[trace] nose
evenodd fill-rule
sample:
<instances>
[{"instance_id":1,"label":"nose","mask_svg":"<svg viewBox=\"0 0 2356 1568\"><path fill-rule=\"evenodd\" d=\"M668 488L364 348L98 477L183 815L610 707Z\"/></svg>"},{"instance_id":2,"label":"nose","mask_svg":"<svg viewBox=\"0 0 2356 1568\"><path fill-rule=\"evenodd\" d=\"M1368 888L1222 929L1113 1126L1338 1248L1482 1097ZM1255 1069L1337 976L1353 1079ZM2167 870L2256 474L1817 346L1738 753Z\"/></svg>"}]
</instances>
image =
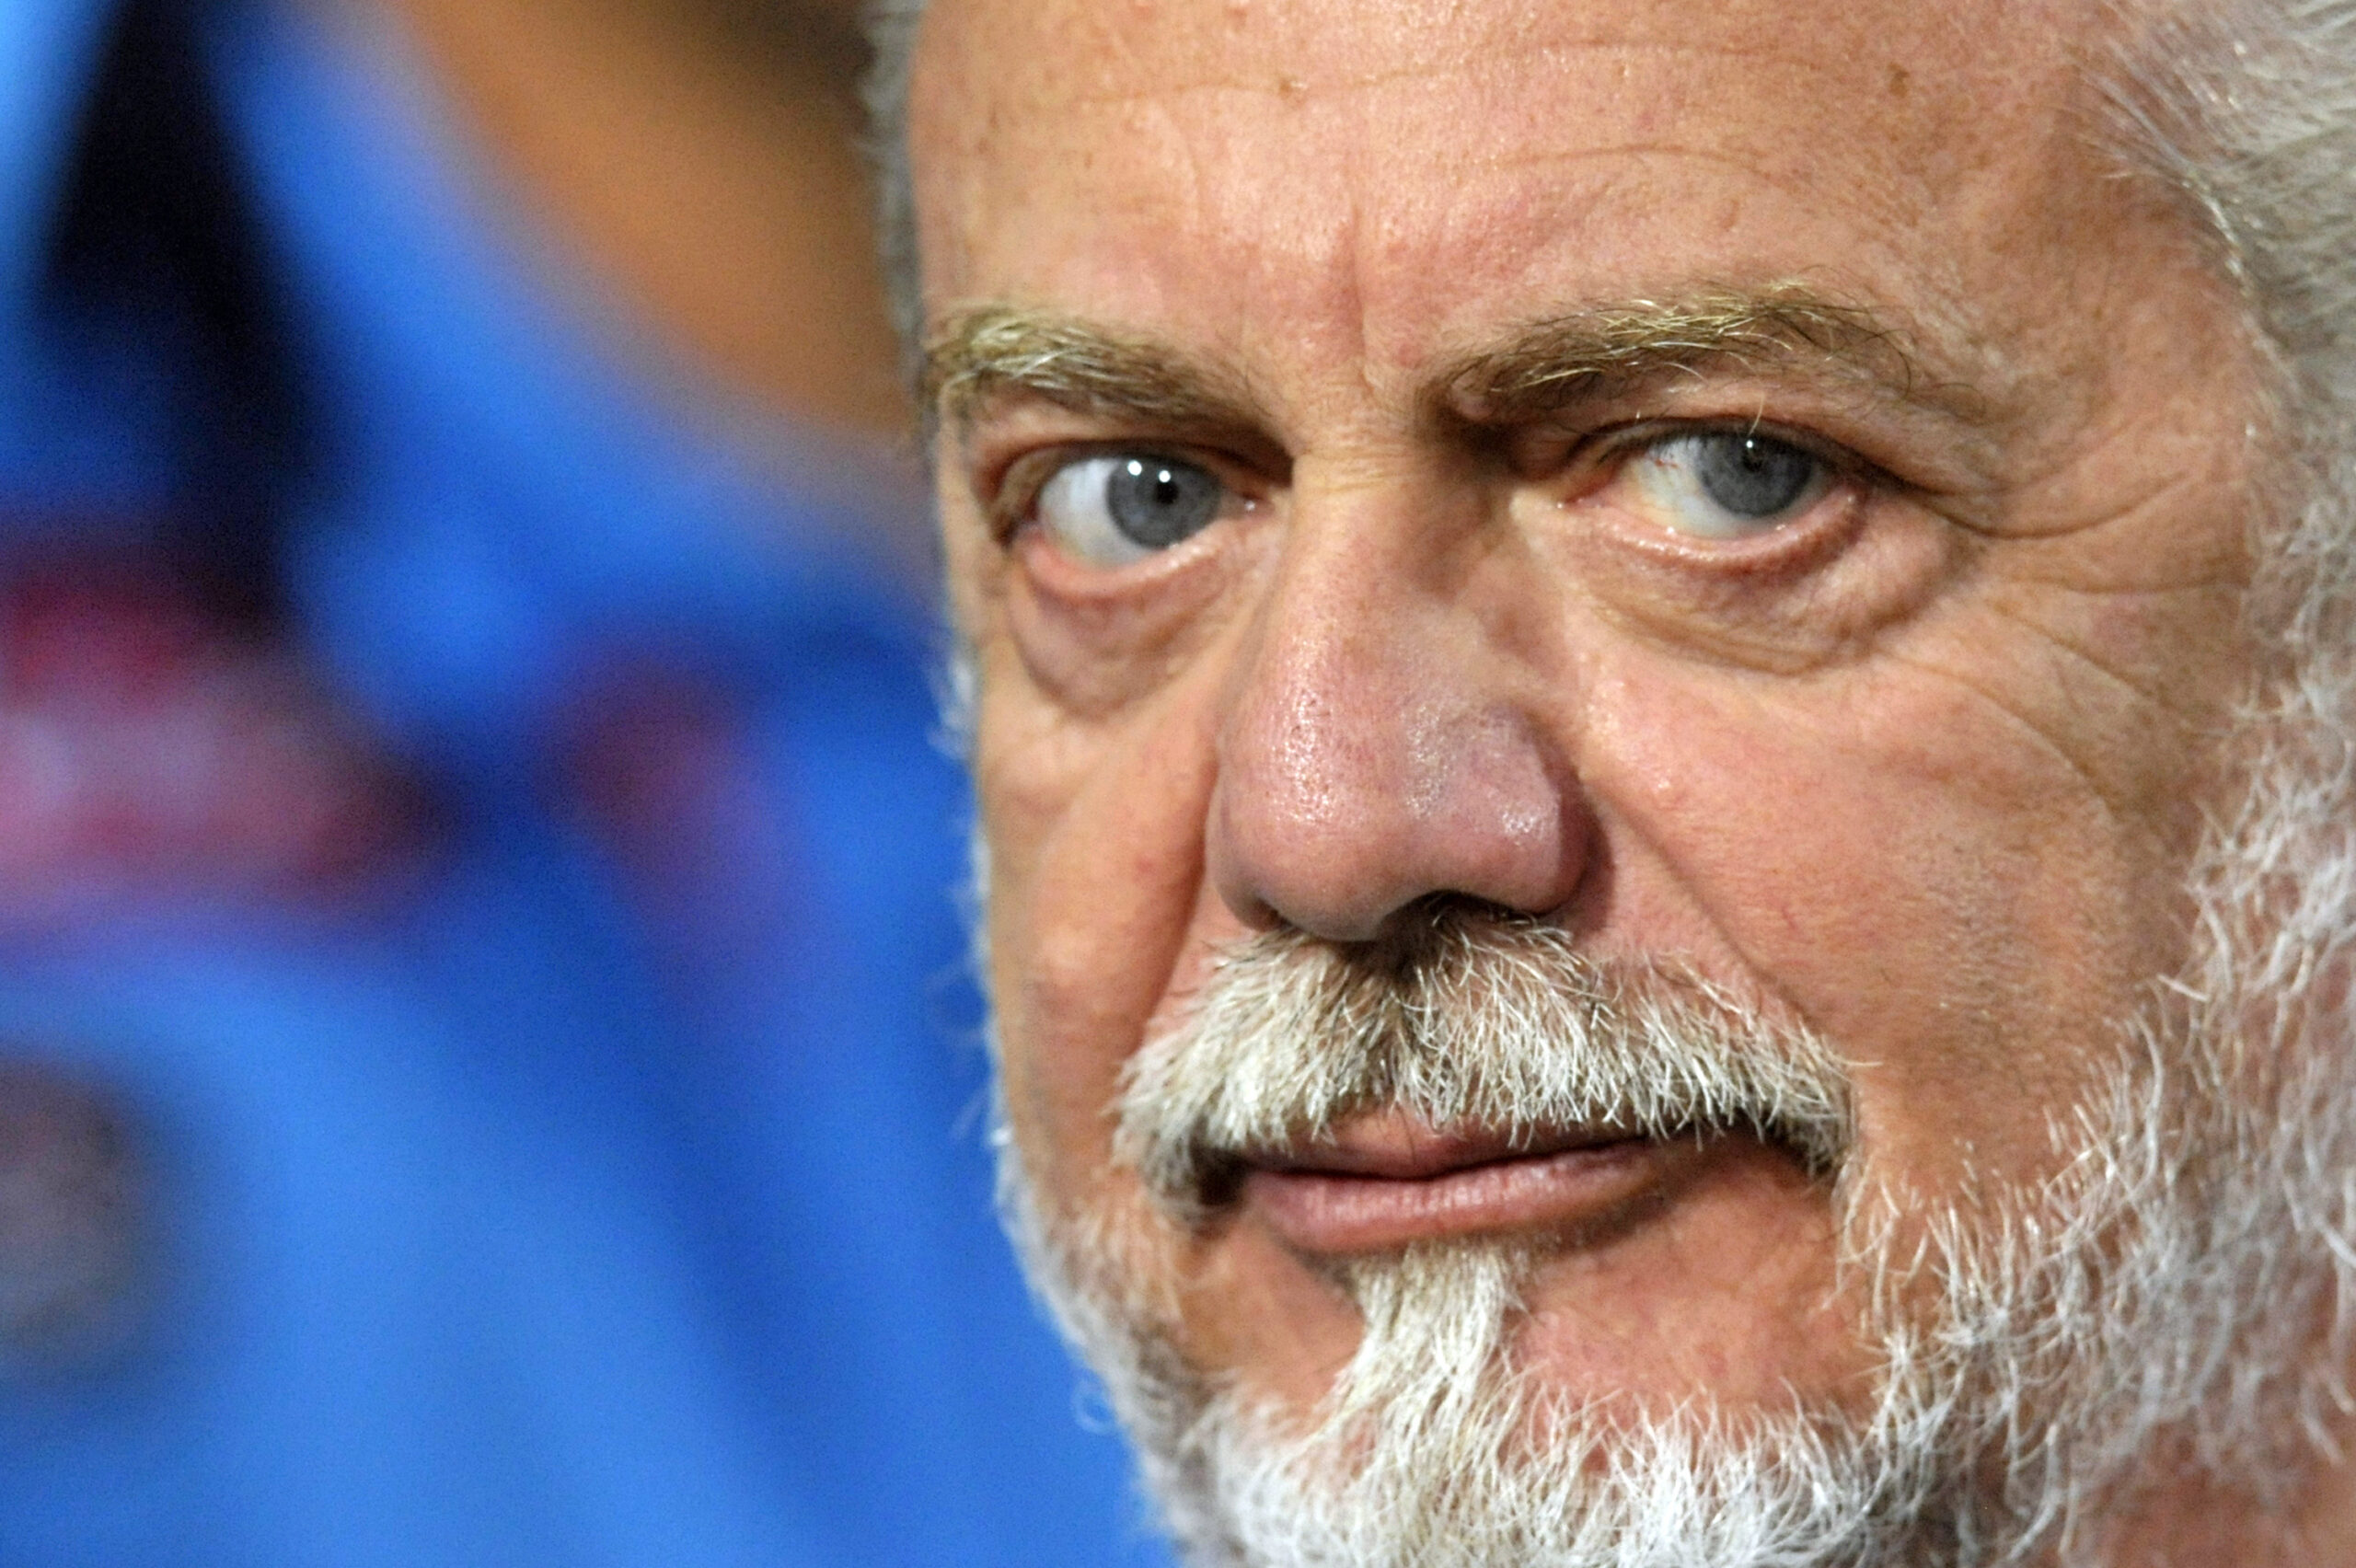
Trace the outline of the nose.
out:
<instances>
[{"instance_id":1,"label":"nose","mask_svg":"<svg viewBox=\"0 0 2356 1568\"><path fill-rule=\"evenodd\" d=\"M1586 873L1596 824L1571 768L1564 692L1549 688L1546 657L1530 646L1542 581L1497 552L1511 548L1474 500L1387 486L1320 492L1306 464L1299 466L1284 551L1232 672L1219 733L1218 771L1205 838L1207 872L1230 910L1253 929L1286 924L1335 941L1368 941L1404 905L1449 894L1533 916L1568 905Z\"/></svg>"}]
</instances>

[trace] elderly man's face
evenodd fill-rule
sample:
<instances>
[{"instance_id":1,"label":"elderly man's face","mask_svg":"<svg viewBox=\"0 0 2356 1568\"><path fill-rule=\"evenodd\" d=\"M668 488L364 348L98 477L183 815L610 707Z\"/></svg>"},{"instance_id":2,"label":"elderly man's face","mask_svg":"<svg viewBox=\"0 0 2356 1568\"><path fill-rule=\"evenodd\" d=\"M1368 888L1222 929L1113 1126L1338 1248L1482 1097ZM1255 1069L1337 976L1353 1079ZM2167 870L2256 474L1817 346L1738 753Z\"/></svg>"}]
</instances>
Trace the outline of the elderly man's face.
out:
<instances>
[{"instance_id":1,"label":"elderly man's face","mask_svg":"<svg viewBox=\"0 0 2356 1568\"><path fill-rule=\"evenodd\" d=\"M1366 1335L1373 1274L1454 1252L1505 1258L1503 1349L1549 1409L1867 1412L1892 1352L1865 1324L1904 1319L1908 1275L1842 1258L1873 1200L1886 1259L1923 1241L1912 1223L2036 1187L2074 1152L2069 1129L2188 945L2187 867L2219 788L2220 731L2254 669L2242 632L2257 379L2232 306L2177 212L2100 155L2092 8L1873 3L1363 5L1352 0L936 0L919 56L915 119L926 287L944 398L940 471L956 602L981 674L976 758L991 870L987 929L1009 1120L1049 1234L1196 1377L1280 1435L1311 1430ZM1449 1060L1517 973L1588 996L1449 1078ZM1618 1072L1573 1093L1576 1058L1516 1077L1517 1041L1620 1055ZM1238 998L1219 964L1239 952L1296 1007ZM1680 1028L1717 1040L1709 1066L1678 1079ZM1207 996L1241 1021L1205 1040Z\"/></svg>"}]
</instances>

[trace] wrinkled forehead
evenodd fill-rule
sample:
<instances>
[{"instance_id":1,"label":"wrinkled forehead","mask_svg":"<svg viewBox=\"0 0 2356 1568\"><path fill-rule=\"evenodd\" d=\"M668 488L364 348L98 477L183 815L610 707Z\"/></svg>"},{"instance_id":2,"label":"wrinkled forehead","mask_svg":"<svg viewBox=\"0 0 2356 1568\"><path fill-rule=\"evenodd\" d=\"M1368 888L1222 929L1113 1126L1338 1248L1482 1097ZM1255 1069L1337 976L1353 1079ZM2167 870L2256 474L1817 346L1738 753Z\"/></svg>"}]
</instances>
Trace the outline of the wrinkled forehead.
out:
<instances>
[{"instance_id":1,"label":"wrinkled forehead","mask_svg":"<svg viewBox=\"0 0 2356 1568\"><path fill-rule=\"evenodd\" d=\"M1679 61L1681 74L1706 73L1747 100L1796 97L1830 128L1883 94L1902 100L1920 89L1935 100L1948 87L1973 100L2002 79L2028 84L2090 38L2106 9L2069 0L1954 0L1935 7L1904 0L1412 0L1383 4L1346 0L931 0L928 70L937 83L953 75L1005 109L1055 113L1119 102L1174 105L1196 95L1266 95L1295 105L1337 90L1471 81L1512 89L1580 74L1582 58L1605 62L1611 75L1634 83L1647 59ZM1585 106L1575 100L1528 104L1534 122L1576 120ZM1824 92L1862 93L1862 100L1824 98Z\"/></svg>"},{"instance_id":2,"label":"wrinkled forehead","mask_svg":"<svg viewBox=\"0 0 2356 1568\"><path fill-rule=\"evenodd\" d=\"M1412 359L1496 316L1522 315L1548 290L1627 299L1708 280L1866 275L1925 299L1984 294L1969 272L1997 248L2022 258L2063 237L2104 197L2086 150L2098 110L2085 65L2104 54L2096 8L2069 0L1445 0L1371 5L1360 0L935 0L918 49L912 123L930 306L1005 299L1207 339L1357 334L1367 354Z\"/></svg>"}]
</instances>

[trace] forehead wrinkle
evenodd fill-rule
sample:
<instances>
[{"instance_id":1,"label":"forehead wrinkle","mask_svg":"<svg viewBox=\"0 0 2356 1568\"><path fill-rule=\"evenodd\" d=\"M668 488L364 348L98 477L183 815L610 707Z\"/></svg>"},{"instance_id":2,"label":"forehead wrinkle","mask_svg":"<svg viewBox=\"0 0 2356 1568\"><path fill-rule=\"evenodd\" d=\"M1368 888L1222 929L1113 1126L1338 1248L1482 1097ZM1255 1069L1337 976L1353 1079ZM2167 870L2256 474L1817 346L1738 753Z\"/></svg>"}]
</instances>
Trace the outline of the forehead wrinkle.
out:
<instances>
[{"instance_id":1,"label":"forehead wrinkle","mask_svg":"<svg viewBox=\"0 0 2356 1568\"><path fill-rule=\"evenodd\" d=\"M1927 375L1920 350L1901 329L1861 306L1829 299L1794 282L1756 290L1710 288L1673 300L1637 299L1579 308L1525 326L1497 344L1462 355L1435 381L1436 401L1453 415L1480 425L1531 421L1666 375L1727 366L1749 372L1798 368L1832 375L1897 400L1981 423L1985 402L1969 385Z\"/></svg>"},{"instance_id":2,"label":"forehead wrinkle","mask_svg":"<svg viewBox=\"0 0 2356 1568\"><path fill-rule=\"evenodd\" d=\"M1169 81L1168 62L1155 62L1155 84L1143 87L1108 86L1057 94L1053 100L1065 108L1094 108L1223 96L1279 99L1290 107L1305 94L1359 95L1414 81L1440 82L1467 77L1493 78L1502 73L1500 52L1487 47L1415 60L1381 69L1353 72L1318 71L1313 56L1291 69L1266 59L1230 68L1207 69L1193 80ZM1694 58L1721 63L1773 64L1781 70L1823 78L1829 85L1848 79L1849 63L1829 63L1820 50L1792 50L1770 41L1753 45L1681 40L1623 40L1597 37L1521 48L1512 52L1512 62L1553 63L1588 57ZM1135 45L1124 40L1121 51L1133 66L1143 60Z\"/></svg>"},{"instance_id":3,"label":"forehead wrinkle","mask_svg":"<svg viewBox=\"0 0 2356 1568\"><path fill-rule=\"evenodd\" d=\"M1577 189L1590 202L1621 191L1629 180L1641 179L1667 166L1713 166L1731 172L1753 188L1745 194L1785 197L1809 206L1821 202L1823 193L1811 184L1812 171L1805 167L1779 165L1752 152L1738 153L1702 144L1658 137L1576 147L1464 147L1458 155L1436 154L1429 161L1433 167L1469 176L1498 176L1540 171L1568 180L1576 171L1587 173L1588 184ZM1910 191L1897 176L1875 189L1844 190L1843 200L1888 227L1903 221ZM1624 166L1626 172L1613 176L1610 166Z\"/></svg>"},{"instance_id":4,"label":"forehead wrinkle","mask_svg":"<svg viewBox=\"0 0 2356 1568\"><path fill-rule=\"evenodd\" d=\"M991 304L953 312L926 344L920 382L921 404L929 419L968 426L990 403L1008 396L1029 396L1082 413L1121 416L1173 428L1242 428L1258 423L1253 399L1239 376L1147 338L1102 328L1060 314Z\"/></svg>"},{"instance_id":5,"label":"forehead wrinkle","mask_svg":"<svg viewBox=\"0 0 2356 1568\"><path fill-rule=\"evenodd\" d=\"M1575 167L1583 164L1665 159L1684 163L1713 164L1732 170L1767 190L1807 200L1821 196L1801 169L1784 174L1755 155L1735 153L1705 144L1657 137L1574 147L1501 148L1468 153L1460 158L1434 158L1435 166L1444 169L1498 171Z\"/></svg>"}]
</instances>

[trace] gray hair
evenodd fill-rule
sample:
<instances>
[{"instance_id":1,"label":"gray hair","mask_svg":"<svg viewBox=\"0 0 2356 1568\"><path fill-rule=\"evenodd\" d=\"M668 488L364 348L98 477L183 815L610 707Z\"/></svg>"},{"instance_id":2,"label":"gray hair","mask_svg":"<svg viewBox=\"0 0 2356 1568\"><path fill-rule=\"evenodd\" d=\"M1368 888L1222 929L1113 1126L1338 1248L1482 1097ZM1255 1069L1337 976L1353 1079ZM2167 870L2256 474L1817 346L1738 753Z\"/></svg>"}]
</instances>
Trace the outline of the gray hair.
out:
<instances>
[{"instance_id":1,"label":"gray hair","mask_svg":"<svg viewBox=\"0 0 2356 1568\"><path fill-rule=\"evenodd\" d=\"M901 347L904 371L908 386L918 385L924 336L921 283L908 141L908 93L914 46L927 0L865 0L861 17L872 48L872 57L861 91L869 116L868 154L874 171L880 250L890 313Z\"/></svg>"},{"instance_id":2,"label":"gray hair","mask_svg":"<svg viewBox=\"0 0 2356 1568\"><path fill-rule=\"evenodd\" d=\"M2113 110L2111 148L2130 171L2158 177L2161 188L2187 209L2219 272L2239 295L2246 330L2269 384L2268 404L2253 415L2251 440L2265 450L2269 489L2252 508L2259 572L2250 613L2265 644L2299 671L2309 701L2330 691L2339 718L2356 733L2356 4L2340 0L2163 0L2155 17L2129 28L2114 70L2102 77Z\"/></svg>"}]
</instances>

